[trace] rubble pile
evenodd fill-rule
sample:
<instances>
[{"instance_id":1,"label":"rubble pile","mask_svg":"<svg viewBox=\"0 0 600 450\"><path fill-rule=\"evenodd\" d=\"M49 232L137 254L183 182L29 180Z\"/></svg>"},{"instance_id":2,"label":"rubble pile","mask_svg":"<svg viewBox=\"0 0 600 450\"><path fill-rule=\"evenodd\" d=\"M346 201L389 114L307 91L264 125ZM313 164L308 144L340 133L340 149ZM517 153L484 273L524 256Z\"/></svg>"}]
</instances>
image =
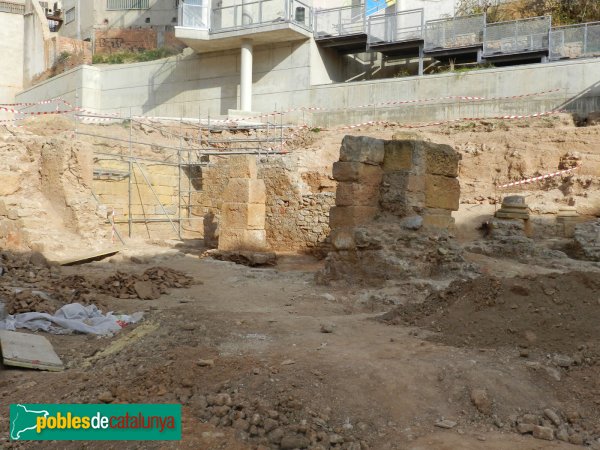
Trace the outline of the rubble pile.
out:
<instances>
[{"instance_id":1,"label":"rubble pile","mask_svg":"<svg viewBox=\"0 0 600 450\"><path fill-rule=\"evenodd\" d=\"M52 314L63 305L73 303L87 305L94 304L100 308L106 307L102 299L102 293L122 299L130 298L155 299L168 292L170 288L187 288L193 283L193 279L181 272L169 268L159 267L149 268L142 274L119 272L100 281L81 275L61 276L61 267L49 264L40 253L27 254L0 253L0 300L5 303L8 314L31 312L43 312Z\"/></svg>"},{"instance_id":2,"label":"rubble pile","mask_svg":"<svg viewBox=\"0 0 600 450\"><path fill-rule=\"evenodd\" d=\"M584 423L581 414L577 411L571 411L563 412L549 408L545 408L541 413L535 414L529 413L518 416L512 420L512 426L519 434L532 434L534 438L551 441L556 440L570 443L576 445L591 445L595 443L594 430L588 430Z\"/></svg>"},{"instance_id":3,"label":"rubble pile","mask_svg":"<svg viewBox=\"0 0 600 450\"><path fill-rule=\"evenodd\" d=\"M154 267L148 269L141 275L127 273L119 271L96 285L97 290L114 297L124 299L128 298L151 299L158 299L160 295L168 293L168 288L184 288L189 287L194 280L181 272L168 268Z\"/></svg>"},{"instance_id":4,"label":"rubble pile","mask_svg":"<svg viewBox=\"0 0 600 450\"><path fill-rule=\"evenodd\" d=\"M360 422L356 428L349 423L338 427L332 425L327 411L320 413L306 409L299 399L289 396L281 398L275 405L263 399L251 400L233 390L224 390L215 394L204 395L194 394L189 401L192 412L202 420L218 427L233 427L238 438L273 449L293 449L310 448L321 449L340 448L355 449L368 448L367 444L352 434L363 431L367 425Z\"/></svg>"},{"instance_id":5,"label":"rubble pile","mask_svg":"<svg viewBox=\"0 0 600 450\"><path fill-rule=\"evenodd\" d=\"M11 315L20 313L33 312L54 313L60 306L59 302L51 298L46 294L40 291L30 290L23 290L16 293L5 292L2 297L6 302L6 312Z\"/></svg>"},{"instance_id":6,"label":"rubble pile","mask_svg":"<svg viewBox=\"0 0 600 450\"><path fill-rule=\"evenodd\" d=\"M582 223L575 226L574 233L573 256L583 259L593 261L600 261L600 221Z\"/></svg>"}]
</instances>

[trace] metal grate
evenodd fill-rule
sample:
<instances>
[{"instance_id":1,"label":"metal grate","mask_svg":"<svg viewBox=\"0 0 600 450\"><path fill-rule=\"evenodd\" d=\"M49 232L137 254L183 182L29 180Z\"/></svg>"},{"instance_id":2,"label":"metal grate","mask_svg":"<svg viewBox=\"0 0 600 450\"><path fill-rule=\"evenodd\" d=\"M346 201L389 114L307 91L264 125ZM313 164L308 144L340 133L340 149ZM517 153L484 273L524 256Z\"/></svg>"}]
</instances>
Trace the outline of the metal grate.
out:
<instances>
[{"instance_id":1,"label":"metal grate","mask_svg":"<svg viewBox=\"0 0 600 450\"><path fill-rule=\"evenodd\" d=\"M551 26L551 16L541 17L489 24L485 27L484 34L484 43L483 52L484 56L495 56L505 54L512 54L532 52L539 52L548 50L549 44L549 33Z\"/></svg>"},{"instance_id":2,"label":"metal grate","mask_svg":"<svg viewBox=\"0 0 600 450\"><path fill-rule=\"evenodd\" d=\"M550 59L556 60L563 59L594 57L600 56L600 22L593 22L575 25L553 28L550 33Z\"/></svg>"},{"instance_id":3,"label":"metal grate","mask_svg":"<svg viewBox=\"0 0 600 450\"><path fill-rule=\"evenodd\" d=\"M426 22L425 41L425 50L429 51L480 46L483 42L483 37L486 19L485 14L479 14L468 16L459 16L447 19L430 20Z\"/></svg>"},{"instance_id":4,"label":"metal grate","mask_svg":"<svg viewBox=\"0 0 600 450\"><path fill-rule=\"evenodd\" d=\"M370 46L375 45L423 40L424 34L424 12L423 8L405 11L401 11L393 14L374 15L369 17L367 36L368 34L367 44Z\"/></svg>"},{"instance_id":5,"label":"metal grate","mask_svg":"<svg viewBox=\"0 0 600 450\"><path fill-rule=\"evenodd\" d=\"M107 10L121 10L144 9L149 9L149 0L107 0Z\"/></svg>"}]
</instances>

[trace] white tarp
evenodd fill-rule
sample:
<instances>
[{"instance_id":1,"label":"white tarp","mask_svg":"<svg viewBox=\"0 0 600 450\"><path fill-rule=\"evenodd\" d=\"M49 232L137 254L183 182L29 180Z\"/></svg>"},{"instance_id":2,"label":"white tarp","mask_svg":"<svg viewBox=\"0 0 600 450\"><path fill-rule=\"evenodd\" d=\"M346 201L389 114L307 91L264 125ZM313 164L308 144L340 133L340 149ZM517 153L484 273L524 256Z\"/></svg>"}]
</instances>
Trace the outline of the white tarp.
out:
<instances>
[{"instance_id":1,"label":"white tarp","mask_svg":"<svg viewBox=\"0 0 600 450\"><path fill-rule=\"evenodd\" d=\"M101 335L113 334L121 330L123 326L140 321L143 317L143 313L139 312L129 315L113 315L111 311L104 315L95 305L84 306L78 303L66 304L56 311L53 316L47 313L31 312L9 315L4 320L0 320L0 329L14 331L20 328L24 328L34 331L40 330L56 334L67 334L73 332Z\"/></svg>"}]
</instances>

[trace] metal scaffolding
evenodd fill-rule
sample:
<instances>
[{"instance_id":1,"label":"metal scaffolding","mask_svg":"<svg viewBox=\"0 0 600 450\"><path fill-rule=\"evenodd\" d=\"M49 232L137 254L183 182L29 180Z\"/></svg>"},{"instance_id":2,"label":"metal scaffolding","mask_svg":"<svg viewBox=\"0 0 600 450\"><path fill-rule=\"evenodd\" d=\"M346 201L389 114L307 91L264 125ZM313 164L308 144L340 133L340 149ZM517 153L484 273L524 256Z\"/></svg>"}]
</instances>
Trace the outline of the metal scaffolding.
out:
<instances>
[{"instance_id":1,"label":"metal scaffolding","mask_svg":"<svg viewBox=\"0 0 600 450\"><path fill-rule=\"evenodd\" d=\"M211 164L210 157L243 154L270 155L283 153L285 127L282 122L278 124L268 120L258 123L203 119L157 119L136 117L130 113L127 118L118 118L114 116L88 113L75 115L76 123L89 120L120 124L128 128L128 138L99 133L104 128L100 126L92 132L75 127L75 138L92 138L95 144L94 156L96 161L118 163L123 169L94 167L95 179L127 180L127 217L120 220L109 217L106 223L127 225L128 235L133 237L133 224L168 223L177 237L182 238L185 223L204 219L192 215L193 194L202 191L195 186L201 186L201 174L202 168ZM176 183L177 201L173 204L167 204L162 200L145 168L145 164L172 167L176 174ZM147 186L152 196L151 201L141 205L141 213L133 210L134 189L141 184ZM167 138L170 144L134 139L135 127L151 130ZM106 143L112 143L110 150L106 150Z\"/></svg>"}]
</instances>

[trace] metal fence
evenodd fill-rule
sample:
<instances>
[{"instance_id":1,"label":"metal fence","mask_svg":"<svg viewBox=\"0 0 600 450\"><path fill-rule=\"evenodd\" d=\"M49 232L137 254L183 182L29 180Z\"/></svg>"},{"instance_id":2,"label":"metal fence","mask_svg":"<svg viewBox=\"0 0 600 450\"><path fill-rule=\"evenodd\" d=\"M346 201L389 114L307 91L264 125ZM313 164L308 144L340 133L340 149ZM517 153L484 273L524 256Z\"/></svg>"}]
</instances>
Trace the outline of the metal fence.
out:
<instances>
[{"instance_id":1,"label":"metal fence","mask_svg":"<svg viewBox=\"0 0 600 450\"><path fill-rule=\"evenodd\" d=\"M394 43L421 40L424 38L424 11L423 8L399 12L391 14L375 15L370 16L368 20L367 43L369 46L390 43Z\"/></svg>"},{"instance_id":2,"label":"metal fence","mask_svg":"<svg viewBox=\"0 0 600 450\"><path fill-rule=\"evenodd\" d=\"M451 49L480 46L483 42L483 36L486 23L486 18L485 14L477 14L479 15L459 16L447 19L430 20L426 22L425 31L425 50L430 51L447 49Z\"/></svg>"},{"instance_id":3,"label":"metal fence","mask_svg":"<svg viewBox=\"0 0 600 450\"><path fill-rule=\"evenodd\" d=\"M209 14L208 5L199 5L187 3L181 3L179 9L179 15L178 22L179 26L198 29L209 29Z\"/></svg>"},{"instance_id":4,"label":"metal fence","mask_svg":"<svg viewBox=\"0 0 600 450\"><path fill-rule=\"evenodd\" d=\"M314 20L314 29L315 39L322 39L326 38L348 36L366 33L366 18L364 5L352 6L320 10L315 11Z\"/></svg>"},{"instance_id":5,"label":"metal fence","mask_svg":"<svg viewBox=\"0 0 600 450\"><path fill-rule=\"evenodd\" d=\"M291 22L308 29L312 29L312 8L307 4L299 0L255 0L255 1L215 8L213 8L211 15L211 31L215 32L246 28L259 25L282 22Z\"/></svg>"},{"instance_id":6,"label":"metal fence","mask_svg":"<svg viewBox=\"0 0 600 450\"><path fill-rule=\"evenodd\" d=\"M511 54L531 52L539 52L548 50L549 44L549 33L551 26L551 16L540 17L488 24L484 30L484 43L483 52L484 56L496 56L504 54Z\"/></svg>"},{"instance_id":7,"label":"metal fence","mask_svg":"<svg viewBox=\"0 0 600 450\"><path fill-rule=\"evenodd\" d=\"M550 48L549 53L550 59L556 60L563 59L593 57L600 56L600 22L589 23L553 28L550 33Z\"/></svg>"},{"instance_id":8,"label":"metal fence","mask_svg":"<svg viewBox=\"0 0 600 450\"><path fill-rule=\"evenodd\" d=\"M0 12L10 13L23 15L25 12L25 5L11 2L4 1L0 1Z\"/></svg>"}]
</instances>

